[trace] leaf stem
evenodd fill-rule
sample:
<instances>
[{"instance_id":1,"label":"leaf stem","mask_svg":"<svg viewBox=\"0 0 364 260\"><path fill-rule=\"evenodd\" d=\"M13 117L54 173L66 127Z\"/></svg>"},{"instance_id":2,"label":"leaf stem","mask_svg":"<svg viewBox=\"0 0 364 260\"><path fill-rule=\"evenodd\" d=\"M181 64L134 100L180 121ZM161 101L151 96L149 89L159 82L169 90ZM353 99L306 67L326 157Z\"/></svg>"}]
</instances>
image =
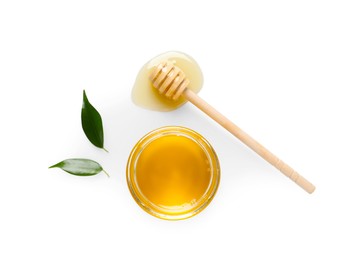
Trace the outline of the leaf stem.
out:
<instances>
[{"instance_id":1,"label":"leaf stem","mask_svg":"<svg viewBox=\"0 0 364 260\"><path fill-rule=\"evenodd\" d=\"M105 148L103 147L102 149L108 153L110 152Z\"/></svg>"},{"instance_id":2,"label":"leaf stem","mask_svg":"<svg viewBox=\"0 0 364 260\"><path fill-rule=\"evenodd\" d=\"M110 178L110 175L103 169L102 171Z\"/></svg>"}]
</instances>

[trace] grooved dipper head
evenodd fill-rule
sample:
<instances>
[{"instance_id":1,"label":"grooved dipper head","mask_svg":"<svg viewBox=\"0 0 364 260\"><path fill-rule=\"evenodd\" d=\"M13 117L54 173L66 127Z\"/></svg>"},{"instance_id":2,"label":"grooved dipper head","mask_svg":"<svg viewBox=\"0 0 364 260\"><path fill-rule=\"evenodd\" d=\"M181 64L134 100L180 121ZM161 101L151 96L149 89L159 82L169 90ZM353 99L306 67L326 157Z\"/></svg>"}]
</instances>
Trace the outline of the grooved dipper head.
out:
<instances>
[{"instance_id":1,"label":"grooved dipper head","mask_svg":"<svg viewBox=\"0 0 364 260\"><path fill-rule=\"evenodd\" d=\"M171 99L176 100L180 97L189 84L189 80L186 77L182 70L168 61L164 61L157 65L154 69L149 78L152 84L159 92L161 94Z\"/></svg>"}]
</instances>

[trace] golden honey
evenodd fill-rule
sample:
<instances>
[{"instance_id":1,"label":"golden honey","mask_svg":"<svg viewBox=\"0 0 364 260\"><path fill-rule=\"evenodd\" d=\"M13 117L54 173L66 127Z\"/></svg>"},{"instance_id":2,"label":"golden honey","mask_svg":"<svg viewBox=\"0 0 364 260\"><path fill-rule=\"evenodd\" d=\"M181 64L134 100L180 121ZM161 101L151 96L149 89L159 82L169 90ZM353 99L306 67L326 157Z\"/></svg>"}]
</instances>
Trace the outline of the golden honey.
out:
<instances>
[{"instance_id":1,"label":"golden honey","mask_svg":"<svg viewBox=\"0 0 364 260\"><path fill-rule=\"evenodd\" d=\"M220 177L220 171L218 159L211 145L199 134L187 128L181 127L166 127L155 130L143 137L135 146L130 155L127 167L127 177L129 188L134 198L143 209L154 216L165 219L174 220L188 218L198 213L207 206L214 196L218 186Z\"/></svg>"}]
</instances>

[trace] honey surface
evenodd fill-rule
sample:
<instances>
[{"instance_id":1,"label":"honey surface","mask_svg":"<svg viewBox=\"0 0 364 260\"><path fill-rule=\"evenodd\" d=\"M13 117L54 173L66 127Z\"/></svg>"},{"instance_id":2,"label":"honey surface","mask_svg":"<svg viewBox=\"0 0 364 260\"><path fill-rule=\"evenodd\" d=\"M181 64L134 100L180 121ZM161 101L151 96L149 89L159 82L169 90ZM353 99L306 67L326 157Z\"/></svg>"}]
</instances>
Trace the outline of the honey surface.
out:
<instances>
[{"instance_id":1,"label":"honey surface","mask_svg":"<svg viewBox=\"0 0 364 260\"><path fill-rule=\"evenodd\" d=\"M140 155L136 167L136 177L139 188L142 194L152 203L157 206L172 210L182 207L186 207L186 210L199 200L205 193L210 185L211 173L208 158L205 152L196 142L185 136L169 135L154 140L148 144Z\"/></svg>"}]
</instances>

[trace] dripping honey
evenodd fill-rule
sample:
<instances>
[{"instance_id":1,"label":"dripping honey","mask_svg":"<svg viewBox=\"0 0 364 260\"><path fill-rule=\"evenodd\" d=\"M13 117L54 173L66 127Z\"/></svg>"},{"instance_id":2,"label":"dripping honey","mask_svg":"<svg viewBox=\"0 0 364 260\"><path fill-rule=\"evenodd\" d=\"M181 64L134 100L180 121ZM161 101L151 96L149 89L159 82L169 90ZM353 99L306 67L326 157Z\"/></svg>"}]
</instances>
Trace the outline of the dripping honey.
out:
<instances>
[{"instance_id":1,"label":"dripping honey","mask_svg":"<svg viewBox=\"0 0 364 260\"><path fill-rule=\"evenodd\" d=\"M149 213L155 216L166 219L182 219L195 215L208 205L215 193L219 182L220 173L218 161L215 152L206 140L199 134L189 129L181 127L166 127L153 131L140 140L133 150L128 161L127 174L129 187L133 196L140 206Z\"/></svg>"}]
</instances>

